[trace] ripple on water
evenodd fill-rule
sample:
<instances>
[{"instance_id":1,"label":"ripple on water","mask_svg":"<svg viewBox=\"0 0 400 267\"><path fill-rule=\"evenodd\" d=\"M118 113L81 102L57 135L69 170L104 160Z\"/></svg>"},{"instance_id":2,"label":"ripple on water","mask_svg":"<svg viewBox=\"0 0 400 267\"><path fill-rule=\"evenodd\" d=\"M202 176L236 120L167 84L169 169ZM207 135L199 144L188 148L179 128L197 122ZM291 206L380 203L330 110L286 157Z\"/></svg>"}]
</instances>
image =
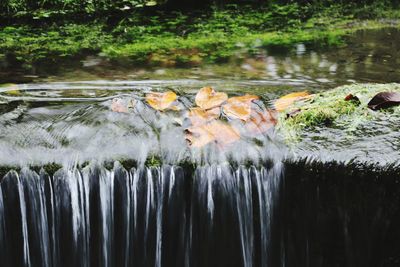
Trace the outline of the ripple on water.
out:
<instances>
[{"instance_id":1,"label":"ripple on water","mask_svg":"<svg viewBox=\"0 0 400 267\"><path fill-rule=\"evenodd\" d=\"M206 84L211 84L218 90L227 90L230 95L246 92L251 88L256 88L264 103L270 103L272 99L283 93L280 89L273 90L269 87L263 87L259 81L228 82L180 80L174 82L154 81L147 82L123 81L98 81L63 83L31 84L18 85L19 90L15 93L15 85L11 88L2 88L0 94L0 162L4 165L42 164L52 162L63 164L80 163L93 160L104 161L130 159L142 164L151 157L173 165L178 162L191 161L205 163L223 162L227 161L241 163L255 162L259 163L291 156L304 157L326 161L363 161L386 164L398 162L400 143L396 126L400 124L400 118L385 116L371 123L360 122L350 129L345 127L329 127L317 128L304 134L302 141L296 145L294 149L288 150L277 133L272 130L263 135L256 137L243 135L239 141L222 149L215 146L207 146L202 149L191 149L185 141L185 123L180 123L184 111L176 112L157 112L145 104L144 96L147 92L173 90L180 95L179 100L185 109L190 108L194 100L194 96L198 89ZM134 112L128 114L111 112L110 105L115 96L127 101L132 98L138 101ZM238 124L231 121L232 125Z\"/></svg>"},{"instance_id":2,"label":"ripple on water","mask_svg":"<svg viewBox=\"0 0 400 267\"><path fill-rule=\"evenodd\" d=\"M0 148L4 153L0 153L0 162L6 165L23 164L41 164L51 162L66 164L73 162L84 162L92 160L105 161L120 159L131 159L143 164L150 157L155 157L166 163L175 163L189 160L202 163L233 161L239 163L264 161L282 154L279 141L275 141L273 130L257 137L244 136L237 142L232 145L222 148L211 145L200 149L191 149L185 139L185 128L179 121L185 111L173 112L158 112L146 105L144 99L145 92L160 90L169 90L173 84L153 81L146 83L97 81L95 82L66 83L32 84L20 85L18 91L9 94L4 87L1 97L5 102L4 106L12 105L12 108L6 109L0 114L1 125L0 130ZM179 100L185 109L189 108L194 101L194 87L200 88L200 84L179 80L173 87L181 91ZM112 100L116 97L127 99L136 99L137 103L134 111L128 114L112 112L110 108Z\"/></svg>"}]
</instances>

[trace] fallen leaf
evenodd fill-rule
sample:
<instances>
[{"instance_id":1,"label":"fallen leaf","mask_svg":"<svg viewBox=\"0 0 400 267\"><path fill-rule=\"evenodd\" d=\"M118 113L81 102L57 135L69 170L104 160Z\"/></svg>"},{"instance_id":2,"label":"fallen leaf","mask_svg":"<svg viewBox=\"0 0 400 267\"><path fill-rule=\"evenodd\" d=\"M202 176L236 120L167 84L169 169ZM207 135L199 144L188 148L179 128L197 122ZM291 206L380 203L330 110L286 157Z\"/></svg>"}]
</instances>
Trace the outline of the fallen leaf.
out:
<instances>
[{"instance_id":1,"label":"fallen leaf","mask_svg":"<svg viewBox=\"0 0 400 267\"><path fill-rule=\"evenodd\" d=\"M400 104L400 93L396 92L382 92L377 94L369 101L368 106L369 108L373 110L377 110L390 107L395 106Z\"/></svg>"},{"instance_id":2,"label":"fallen leaf","mask_svg":"<svg viewBox=\"0 0 400 267\"><path fill-rule=\"evenodd\" d=\"M277 100L276 100L274 105L276 110L280 112L283 111L293 104L295 102L300 100L305 99L310 97L309 93L305 91L301 92L299 92L291 93L281 97Z\"/></svg>"},{"instance_id":3,"label":"fallen leaf","mask_svg":"<svg viewBox=\"0 0 400 267\"><path fill-rule=\"evenodd\" d=\"M186 139L191 147L195 147L199 148L204 146L211 142L215 141L215 137L211 132L207 130L207 128L203 126L197 126L191 127L186 130Z\"/></svg>"},{"instance_id":4,"label":"fallen leaf","mask_svg":"<svg viewBox=\"0 0 400 267\"><path fill-rule=\"evenodd\" d=\"M224 147L239 140L240 138L240 133L234 128L232 126L222 122L216 121L215 121L211 123L213 131L216 137L217 144L221 147Z\"/></svg>"},{"instance_id":5,"label":"fallen leaf","mask_svg":"<svg viewBox=\"0 0 400 267\"><path fill-rule=\"evenodd\" d=\"M146 100L149 105L153 108L157 110L165 110L169 108L175 110L177 109L177 106L172 105L175 101L177 99L177 95L173 92L169 91L167 92L160 93L156 92L152 92L147 94L146 96Z\"/></svg>"},{"instance_id":6,"label":"fallen leaf","mask_svg":"<svg viewBox=\"0 0 400 267\"><path fill-rule=\"evenodd\" d=\"M190 120L192 125L197 126L202 125L212 120L217 119L220 115L220 108L218 107L207 110L202 109L198 107L194 107L196 108L191 108L188 112L187 116Z\"/></svg>"},{"instance_id":7,"label":"fallen leaf","mask_svg":"<svg viewBox=\"0 0 400 267\"><path fill-rule=\"evenodd\" d=\"M214 142L221 147L228 145L240 139L240 135L238 131L228 124L220 121L213 121L203 125L198 126L194 126L187 129L187 133L186 138L189 142L190 146L199 148L204 146L212 142Z\"/></svg>"},{"instance_id":8,"label":"fallen leaf","mask_svg":"<svg viewBox=\"0 0 400 267\"><path fill-rule=\"evenodd\" d=\"M354 94L350 94L346 96L344 100L347 101L351 101L358 105L361 104L361 103L358 97L353 95Z\"/></svg>"},{"instance_id":9,"label":"fallen leaf","mask_svg":"<svg viewBox=\"0 0 400 267\"><path fill-rule=\"evenodd\" d=\"M128 108L125 104L123 100L119 98L116 98L112 100L111 109L114 112L126 113L128 112Z\"/></svg>"},{"instance_id":10,"label":"fallen leaf","mask_svg":"<svg viewBox=\"0 0 400 267\"><path fill-rule=\"evenodd\" d=\"M265 110L261 111L257 110L253 110L251 114L250 119L246 122L245 127L248 132L254 135L258 135L262 134L266 132L277 124L277 115L275 111L273 110Z\"/></svg>"},{"instance_id":11,"label":"fallen leaf","mask_svg":"<svg viewBox=\"0 0 400 267\"><path fill-rule=\"evenodd\" d=\"M249 95L247 94L243 96L232 97L227 100L226 104L223 105L223 110L226 115L230 118L235 119L240 119L245 121L250 118L251 110L251 102L255 100L259 99L259 97L254 95Z\"/></svg>"},{"instance_id":12,"label":"fallen leaf","mask_svg":"<svg viewBox=\"0 0 400 267\"><path fill-rule=\"evenodd\" d=\"M226 93L218 92L220 93L213 91L215 90L210 87L204 87L200 89L195 98L196 105L204 109L210 109L219 106L228 99L228 97Z\"/></svg>"}]
</instances>

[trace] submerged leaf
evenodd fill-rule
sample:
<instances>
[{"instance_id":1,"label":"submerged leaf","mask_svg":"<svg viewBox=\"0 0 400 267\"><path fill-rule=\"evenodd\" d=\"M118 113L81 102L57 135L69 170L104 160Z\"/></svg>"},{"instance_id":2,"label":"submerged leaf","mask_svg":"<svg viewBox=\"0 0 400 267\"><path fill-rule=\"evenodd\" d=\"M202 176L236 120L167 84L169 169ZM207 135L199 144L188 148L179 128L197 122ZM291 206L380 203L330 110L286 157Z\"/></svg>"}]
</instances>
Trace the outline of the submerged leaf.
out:
<instances>
[{"instance_id":1,"label":"submerged leaf","mask_svg":"<svg viewBox=\"0 0 400 267\"><path fill-rule=\"evenodd\" d=\"M392 107L400 104L400 93L396 92L382 92L377 94L372 98L368 104L368 107L373 110L375 110Z\"/></svg>"},{"instance_id":2,"label":"submerged leaf","mask_svg":"<svg viewBox=\"0 0 400 267\"><path fill-rule=\"evenodd\" d=\"M274 105L276 110L280 112L283 111L293 104L295 102L299 100L305 99L310 97L310 95L308 92L304 91L303 92L299 92L291 93L281 97L277 100L276 101Z\"/></svg>"},{"instance_id":3,"label":"submerged leaf","mask_svg":"<svg viewBox=\"0 0 400 267\"><path fill-rule=\"evenodd\" d=\"M217 119L220 115L220 108L218 107L207 110L202 109L197 107L190 109L187 115L191 122L192 126L197 126L202 125L212 120Z\"/></svg>"},{"instance_id":4,"label":"submerged leaf","mask_svg":"<svg viewBox=\"0 0 400 267\"><path fill-rule=\"evenodd\" d=\"M196 105L204 109L209 109L220 106L220 105L228 99L228 97L226 93L218 92L220 93L213 91L215 90L210 87L204 87L200 89L195 98Z\"/></svg>"},{"instance_id":5,"label":"submerged leaf","mask_svg":"<svg viewBox=\"0 0 400 267\"><path fill-rule=\"evenodd\" d=\"M172 105L177 98L177 96L174 92L170 91L162 93L154 92L148 93L146 96L146 100L149 105L153 108L157 110L161 110L161 111L169 108L175 110L179 107Z\"/></svg>"},{"instance_id":6,"label":"submerged leaf","mask_svg":"<svg viewBox=\"0 0 400 267\"><path fill-rule=\"evenodd\" d=\"M240 96L229 98L223 108L224 113L230 118L235 119L240 119L245 121L250 118L251 110L251 101L259 99L259 97L254 95L243 95L245 96Z\"/></svg>"},{"instance_id":7,"label":"submerged leaf","mask_svg":"<svg viewBox=\"0 0 400 267\"><path fill-rule=\"evenodd\" d=\"M209 131L207 129L204 125L200 126L197 126L191 127L187 129L186 139L191 147L195 147L199 148L202 147L215 140L215 136Z\"/></svg>"},{"instance_id":8,"label":"submerged leaf","mask_svg":"<svg viewBox=\"0 0 400 267\"><path fill-rule=\"evenodd\" d=\"M247 131L253 135L257 135L262 134L266 132L277 124L277 115L275 111L271 110L262 110L264 111L253 110L251 114L250 119L246 122L245 126Z\"/></svg>"},{"instance_id":9,"label":"submerged leaf","mask_svg":"<svg viewBox=\"0 0 400 267\"><path fill-rule=\"evenodd\" d=\"M186 138L189 142L192 147L197 147L199 148L204 146L211 142L216 142L217 145L223 147L236 141L240 139L240 135L238 131L231 126L223 122L219 121L213 121L203 125L198 126L194 126L187 129L187 133Z\"/></svg>"}]
</instances>

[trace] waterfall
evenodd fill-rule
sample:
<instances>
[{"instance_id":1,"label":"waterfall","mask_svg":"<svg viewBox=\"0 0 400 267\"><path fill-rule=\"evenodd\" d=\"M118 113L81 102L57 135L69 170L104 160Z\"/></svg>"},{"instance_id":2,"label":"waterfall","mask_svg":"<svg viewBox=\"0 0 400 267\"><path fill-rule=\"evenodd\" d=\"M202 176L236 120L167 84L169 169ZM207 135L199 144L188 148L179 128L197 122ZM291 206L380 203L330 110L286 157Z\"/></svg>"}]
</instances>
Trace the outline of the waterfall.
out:
<instances>
[{"instance_id":1,"label":"waterfall","mask_svg":"<svg viewBox=\"0 0 400 267\"><path fill-rule=\"evenodd\" d=\"M3 266L4 266L8 263L5 261L7 254L6 247L7 249L6 241L5 222L4 211L4 207L2 190L0 190L0 265Z\"/></svg>"},{"instance_id":2,"label":"waterfall","mask_svg":"<svg viewBox=\"0 0 400 267\"><path fill-rule=\"evenodd\" d=\"M108 170L103 166L93 163L81 170L74 167L66 167L50 176L42 170L39 174L26 168L18 173L11 171L2 179L0 194L0 266L202 266L268 266L269 230L275 195L279 185L281 165L275 165L271 168L219 165L203 166L193 170L176 166L148 167L126 170L117 162L112 170Z\"/></svg>"}]
</instances>

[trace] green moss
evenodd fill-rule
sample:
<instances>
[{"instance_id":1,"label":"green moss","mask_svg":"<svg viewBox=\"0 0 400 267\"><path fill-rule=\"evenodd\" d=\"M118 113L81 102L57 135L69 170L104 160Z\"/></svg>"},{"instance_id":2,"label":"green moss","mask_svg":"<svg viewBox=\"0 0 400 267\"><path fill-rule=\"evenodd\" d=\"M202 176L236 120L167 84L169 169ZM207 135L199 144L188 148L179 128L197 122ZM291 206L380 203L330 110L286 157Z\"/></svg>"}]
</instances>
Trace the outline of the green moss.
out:
<instances>
[{"instance_id":1,"label":"green moss","mask_svg":"<svg viewBox=\"0 0 400 267\"><path fill-rule=\"evenodd\" d=\"M145 161L145 166L150 167L158 167L162 165L162 162L160 157L156 156L153 155L153 156L147 158L146 163Z\"/></svg>"},{"instance_id":2,"label":"green moss","mask_svg":"<svg viewBox=\"0 0 400 267\"><path fill-rule=\"evenodd\" d=\"M9 171L14 170L18 172L20 171L20 168L19 167L7 166L0 166L0 182L1 180Z\"/></svg>"},{"instance_id":3,"label":"green moss","mask_svg":"<svg viewBox=\"0 0 400 267\"><path fill-rule=\"evenodd\" d=\"M367 105L371 98L380 92L389 91L400 92L400 84L355 84L353 85L343 86L314 95L310 100L300 101L293 105L280 115L278 126L279 131L284 134L287 140L294 141L301 137L302 131L314 131L317 127L319 132L322 127L337 127L344 128L348 130L357 127L357 125L365 121L377 119L382 116L382 113L388 113L393 116L400 116L400 106L380 111L373 111L369 109ZM345 97L350 94L357 97L360 101L345 101Z\"/></svg>"},{"instance_id":4,"label":"green moss","mask_svg":"<svg viewBox=\"0 0 400 267\"><path fill-rule=\"evenodd\" d=\"M62 165L54 163L50 163L48 164L47 164L43 166L43 170L47 172L50 175L54 175L55 172L62 168Z\"/></svg>"},{"instance_id":5,"label":"green moss","mask_svg":"<svg viewBox=\"0 0 400 267\"><path fill-rule=\"evenodd\" d=\"M257 50L272 46L285 46L289 47L298 42L330 46L343 44L343 37L359 29L374 29L392 25L393 21L381 20L383 18L400 19L400 10L382 6L373 16L359 20L355 9L342 5L331 7L318 8L292 4L286 5L269 5L255 9L248 6L228 6L221 9L213 8L200 11L183 13L177 12L170 13L158 12L151 15L139 12L126 17L117 19L111 28L106 19L99 19L95 22L83 23L44 23L39 26L19 26L15 25L0 27L0 56L19 63L24 69L33 69L36 64L48 64L52 66L57 62L99 54L123 65L130 64L174 66L198 65L202 63L215 63L227 61L239 53L248 56L257 54ZM366 6L367 11L375 6Z\"/></svg>"}]
</instances>

